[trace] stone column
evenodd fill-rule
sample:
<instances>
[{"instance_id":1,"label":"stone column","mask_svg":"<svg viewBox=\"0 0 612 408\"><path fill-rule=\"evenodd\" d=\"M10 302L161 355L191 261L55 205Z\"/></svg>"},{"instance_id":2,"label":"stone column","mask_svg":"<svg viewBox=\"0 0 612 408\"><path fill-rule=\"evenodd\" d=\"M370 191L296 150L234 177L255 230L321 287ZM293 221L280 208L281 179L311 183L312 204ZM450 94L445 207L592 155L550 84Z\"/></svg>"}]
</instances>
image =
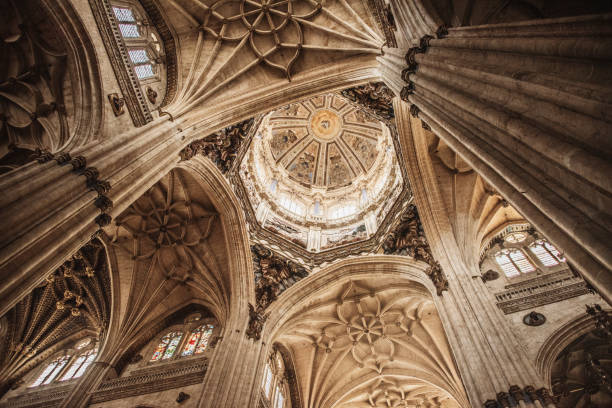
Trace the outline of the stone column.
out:
<instances>
[{"instance_id":1,"label":"stone column","mask_svg":"<svg viewBox=\"0 0 612 408\"><path fill-rule=\"evenodd\" d=\"M568 259L608 302L612 301L612 194L612 95L610 85L612 73L612 15L596 15L492 25L452 28L438 31L437 37L424 36L417 47L410 48L406 56L407 67L401 75L407 83L402 92L402 99L411 104L411 113L421 119L546 237L563 250Z\"/></svg>"},{"instance_id":2,"label":"stone column","mask_svg":"<svg viewBox=\"0 0 612 408\"><path fill-rule=\"evenodd\" d=\"M112 368L109 363L99 360L92 364L85 372L59 406L61 408L84 408L88 406L92 394L99 386Z\"/></svg>"},{"instance_id":3,"label":"stone column","mask_svg":"<svg viewBox=\"0 0 612 408\"><path fill-rule=\"evenodd\" d=\"M259 397L260 388L258 382L261 378L264 362L263 350L265 346L261 340L257 340L247 337L244 324L249 317L243 315L244 319L240 325L238 319L236 324L228 327L224 330L223 337L216 346L216 351L209 365L205 378L202 392L197 407L202 408L223 408L246 407L256 407Z\"/></svg>"},{"instance_id":4,"label":"stone column","mask_svg":"<svg viewBox=\"0 0 612 408\"><path fill-rule=\"evenodd\" d=\"M540 389L545 386L545 381L537 372L533 363L528 359L497 306L494 297L489 293L482 280L472 278L480 275L477 264L469 264L458 242L439 188L437 177L428 153L427 141L421 125L410 114L410 105L396 98L394 105L396 121L402 152L421 221L434 256L439 261L448 280L448 290L443 292L439 300L439 312L464 385L472 406L489 408L502 406L511 387ZM530 403L525 407L534 407L530 399L524 399Z\"/></svg>"},{"instance_id":5,"label":"stone column","mask_svg":"<svg viewBox=\"0 0 612 408\"><path fill-rule=\"evenodd\" d=\"M69 256L87 242L96 231L110 223L112 217L120 213L171 169L178 160L183 136L178 122L170 122L164 117L145 126L115 137L104 143L93 143L73 151L54 154L39 152L37 160L0 176L0 208L2 213L9 216L0 217L0 274L3 284L0 290L0 315L5 314L23 295L28 293L42 281L48 273L56 268Z\"/></svg>"}]
</instances>

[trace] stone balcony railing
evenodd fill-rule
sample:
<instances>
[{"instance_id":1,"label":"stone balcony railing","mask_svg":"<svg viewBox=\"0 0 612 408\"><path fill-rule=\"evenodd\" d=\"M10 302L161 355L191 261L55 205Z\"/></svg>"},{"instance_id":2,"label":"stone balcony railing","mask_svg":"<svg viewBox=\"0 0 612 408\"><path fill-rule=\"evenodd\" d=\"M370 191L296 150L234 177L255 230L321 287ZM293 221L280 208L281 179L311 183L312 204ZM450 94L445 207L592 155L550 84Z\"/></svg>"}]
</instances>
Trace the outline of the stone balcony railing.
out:
<instances>
[{"instance_id":1,"label":"stone balcony railing","mask_svg":"<svg viewBox=\"0 0 612 408\"><path fill-rule=\"evenodd\" d=\"M132 372L128 376L105 380L92 395L91 404L115 400L132 396L157 392L184 387L190 385L202 383L207 369L208 362L207 358L179 360L172 363L163 363L157 366L149 366ZM67 396L78 380L71 380L60 384L56 383L45 386L30 389L25 393L8 399L0 404L0 408L49 408L59 406L63 399Z\"/></svg>"},{"instance_id":2,"label":"stone balcony railing","mask_svg":"<svg viewBox=\"0 0 612 408\"><path fill-rule=\"evenodd\" d=\"M499 292L495 294L498 307L506 314L512 313L533 308L547 304L558 302L563 300L589 293L589 290L585 282L582 278L575 276L569 269L563 271L539 276L506 286L504 291Z\"/></svg>"}]
</instances>

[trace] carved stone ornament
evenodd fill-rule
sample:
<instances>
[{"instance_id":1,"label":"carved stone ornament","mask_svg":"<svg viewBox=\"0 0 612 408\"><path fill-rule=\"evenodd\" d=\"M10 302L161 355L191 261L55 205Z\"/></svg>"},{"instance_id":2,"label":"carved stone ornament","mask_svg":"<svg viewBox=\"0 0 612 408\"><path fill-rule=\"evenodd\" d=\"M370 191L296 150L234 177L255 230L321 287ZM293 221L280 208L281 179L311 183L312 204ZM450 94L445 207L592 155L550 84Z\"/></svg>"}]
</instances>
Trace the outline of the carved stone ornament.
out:
<instances>
[{"instance_id":1,"label":"carved stone ornament","mask_svg":"<svg viewBox=\"0 0 612 408\"><path fill-rule=\"evenodd\" d=\"M523 321L525 325L532 326L539 326L545 323L546 322L546 318L543 314L533 311L523 317Z\"/></svg>"},{"instance_id":2,"label":"carved stone ornament","mask_svg":"<svg viewBox=\"0 0 612 408\"><path fill-rule=\"evenodd\" d=\"M177 395L176 401L177 403L181 403L185 401L190 398L190 395L184 392L179 392L178 397Z\"/></svg>"},{"instance_id":3,"label":"carved stone ornament","mask_svg":"<svg viewBox=\"0 0 612 408\"><path fill-rule=\"evenodd\" d=\"M264 314L262 310L258 308L256 311L255 307L251 304L249 304L249 320L248 327L246 331L246 335L247 337L256 341L260 340L262 330L266 320L269 316L269 314Z\"/></svg>"},{"instance_id":4,"label":"carved stone ornament","mask_svg":"<svg viewBox=\"0 0 612 408\"><path fill-rule=\"evenodd\" d=\"M254 122L254 119L249 119L215 133L204 138L191 143L183 149L180 153L181 160L188 160L199 154L207 157L216 164L219 169L225 174L229 171L233 164L239 149L243 141L247 136Z\"/></svg>"},{"instance_id":5,"label":"carved stone ornament","mask_svg":"<svg viewBox=\"0 0 612 408\"><path fill-rule=\"evenodd\" d=\"M483 274L482 273L481 279L482 277L483 282L486 282L495 280L499 278L499 274L498 272L491 269L488 270L488 271Z\"/></svg>"},{"instance_id":6,"label":"carved stone ornament","mask_svg":"<svg viewBox=\"0 0 612 408\"><path fill-rule=\"evenodd\" d=\"M124 107L125 103L124 99L120 97L117 93L110 93L112 94L108 94L108 99L114 114L116 117L121 115L125 113Z\"/></svg>"},{"instance_id":7,"label":"carved stone ornament","mask_svg":"<svg viewBox=\"0 0 612 408\"><path fill-rule=\"evenodd\" d=\"M391 90L382 82L377 82L343 90L340 92L344 97L364 108L367 111L384 120L390 120L394 118L394 112L392 102L393 97L395 96Z\"/></svg>"},{"instance_id":8,"label":"carved stone ornament","mask_svg":"<svg viewBox=\"0 0 612 408\"><path fill-rule=\"evenodd\" d=\"M406 210L402 216L399 224L394 231L389 234L383 244L382 247L385 254L407 255L419 261L423 261L430 266L426 272L429 277L433 282L437 290L437 294L441 295L442 291L448 290L448 282L439 264L434 258L432 254L421 224L416 207L411 204Z\"/></svg>"},{"instance_id":9,"label":"carved stone ornament","mask_svg":"<svg viewBox=\"0 0 612 408\"><path fill-rule=\"evenodd\" d=\"M402 70L401 76L404 81L409 84L403 88L400 96L402 100L408 102L408 96L414 92L415 87L413 82L409 78L410 74L414 74L418 68L418 64L416 60L416 55L420 53L424 53L427 51L430 41L435 38L429 35L425 35L420 39L419 46L409 48L407 53L405 57L407 65L406 69Z\"/></svg>"},{"instance_id":10,"label":"carved stone ornament","mask_svg":"<svg viewBox=\"0 0 612 408\"><path fill-rule=\"evenodd\" d=\"M386 42L385 43L388 47L397 48L397 42L395 36L394 30L396 30L395 21L390 4L385 4L384 0L368 0L368 5L372 12L379 27L384 34Z\"/></svg>"},{"instance_id":11,"label":"carved stone ornament","mask_svg":"<svg viewBox=\"0 0 612 408\"><path fill-rule=\"evenodd\" d=\"M251 247L253 258L255 277L257 306L258 310L265 310L281 293L301 279L308 276L309 272L306 268L294 262L282 258L272 253L272 251L259 244Z\"/></svg>"},{"instance_id":12,"label":"carved stone ornament","mask_svg":"<svg viewBox=\"0 0 612 408\"><path fill-rule=\"evenodd\" d=\"M147 98L151 104L155 104L157 100L158 94L157 92L150 87L147 87L146 92Z\"/></svg>"},{"instance_id":13,"label":"carved stone ornament","mask_svg":"<svg viewBox=\"0 0 612 408\"><path fill-rule=\"evenodd\" d=\"M83 247L46 278L44 282L21 300L5 315L7 322L7 330L0 348L0 391L7 385L12 384L39 363L41 358L55 352L64 340L85 330L101 334L108 325L110 317L110 279L104 246L100 241L94 240Z\"/></svg>"}]
</instances>

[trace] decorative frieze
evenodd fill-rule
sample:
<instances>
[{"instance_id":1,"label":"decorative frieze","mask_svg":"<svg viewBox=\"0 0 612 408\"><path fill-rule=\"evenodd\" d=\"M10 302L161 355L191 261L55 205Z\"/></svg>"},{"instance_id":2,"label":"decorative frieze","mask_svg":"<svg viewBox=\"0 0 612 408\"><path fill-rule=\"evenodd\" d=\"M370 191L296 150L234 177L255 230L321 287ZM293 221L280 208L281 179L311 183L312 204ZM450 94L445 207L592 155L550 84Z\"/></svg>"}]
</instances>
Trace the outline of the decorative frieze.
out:
<instances>
[{"instance_id":1,"label":"decorative frieze","mask_svg":"<svg viewBox=\"0 0 612 408\"><path fill-rule=\"evenodd\" d=\"M441 295L443 291L448 290L448 282L442 270L440 265L433 257L415 206L411 204L401 216L400 222L394 230L388 234L382 246L384 254L406 255L423 262L427 263L429 267L426 272L429 277L435 285L438 295Z\"/></svg>"},{"instance_id":2,"label":"decorative frieze","mask_svg":"<svg viewBox=\"0 0 612 408\"><path fill-rule=\"evenodd\" d=\"M585 281L568 269L568 270L538 276L532 279L506 286L506 290L496 293L497 306L506 314L514 313L520 311L530 309L557 302L582 295L590 292Z\"/></svg>"},{"instance_id":3,"label":"decorative frieze","mask_svg":"<svg viewBox=\"0 0 612 408\"><path fill-rule=\"evenodd\" d=\"M368 0L368 5L374 16L378 26L384 34L385 38L385 46L392 48L397 48L397 43L394 32L396 28L395 23L390 4L386 4L383 0Z\"/></svg>"},{"instance_id":4,"label":"decorative frieze","mask_svg":"<svg viewBox=\"0 0 612 408\"><path fill-rule=\"evenodd\" d=\"M532 386L527 386L522 389L518 385L514 385L509 388L508 392L498 392L495 400L491 399L484 402L484 408L506 408L519 406L534 407L537 400L541 405L536 405L547 407L554 403L549 391L545 388L536 389Z\"/></svg>"},{"instance_id":5,"label":"decorative frieze","mask_svg":"<svg viewBox=\"0 0 612 408\"><path fill-rule=\"evenodd\" d=\"M243 142L247 137L251 128L256 121L252 118L221 130L202 139L194 141L184 148L180 153L181 160L188 160L192 158L196 155L202 155L208 158L215 163L222 173L226 174L232 167L238 154L238 151Z\"/></svg>"},{"instance_id":6,"label":"decorative frieze","mask_svg":"<svg viewBox=\"0 0 612 408\"><path fill-rule=\"evenodd\" d=\"M101 384L97 391L93 394L91 404L115 400L132 396L157 392L184 387L190 385L197 384L202 382L207 371L208 361L205 357L193 361L186 360L176 363L154 368L148 368L134 372L132 375L108 380Z\"/></svg>"}]
</instances>

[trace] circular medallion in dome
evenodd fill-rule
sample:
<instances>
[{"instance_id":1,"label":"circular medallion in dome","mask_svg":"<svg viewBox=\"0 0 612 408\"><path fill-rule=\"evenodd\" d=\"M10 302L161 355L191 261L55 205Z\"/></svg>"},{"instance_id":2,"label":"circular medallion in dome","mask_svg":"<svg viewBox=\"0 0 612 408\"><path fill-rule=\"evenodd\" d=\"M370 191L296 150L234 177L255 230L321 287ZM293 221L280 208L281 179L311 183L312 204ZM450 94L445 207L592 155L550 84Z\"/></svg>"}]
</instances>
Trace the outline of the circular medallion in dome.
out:
<instances>
[{"instance_id":1,"label":"circular medallion in dome","mask_svg":"<svg viewBox=\"0 0 612 408\"><path fill-rule=\"evenodd\" d=\"M303 186L329 189L347 186L370 171L377 159L383 153L378 144L383 139L381 122L356 108L343 98L333 94L319 96L278 109L271 114L269 121L269 131L266 135L265 140L270 159L268 164L276 172L284 175Z\"/></svg>"},{"instance_id":2,"label":"circular medallion in dome","mask_svg":"<svg viewBox=\"0 0 612 408\"><path fill-rule=\"evenodd\" d=\"M327 109L323 109L316 112L312 117L310 121L310 129L315 138L323 142L328 142L334 140L340 133L342 126L342 120L337 114Z\"/></svg>"}]
</instances>

